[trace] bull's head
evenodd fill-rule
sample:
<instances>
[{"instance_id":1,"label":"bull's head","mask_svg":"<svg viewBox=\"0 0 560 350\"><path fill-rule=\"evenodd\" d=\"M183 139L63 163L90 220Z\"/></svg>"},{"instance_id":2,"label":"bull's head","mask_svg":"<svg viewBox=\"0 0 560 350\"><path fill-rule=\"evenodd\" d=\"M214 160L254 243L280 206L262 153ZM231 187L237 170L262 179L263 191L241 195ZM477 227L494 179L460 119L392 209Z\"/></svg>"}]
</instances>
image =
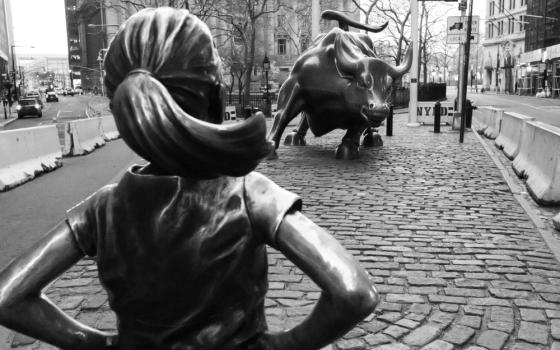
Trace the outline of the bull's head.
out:
<instances>
[{"instance_id":1,"label":"bull's head","mask_svg":"<svg viewBox=\"0 0 560 350\"><path fill-rule=\"evenodd\" d=\"M354 107L360 108L360 113L369 119L382 120L386 118L389 112L388 100L390 96L392 81L399 78L409 71L412 64L412 44L408 49L403 62L398 66L391 65L373 56L373 52L365 52L364 46L354 40L348 40L348 36L341 35L336 38L334 47L335 53L336 65L341 75L350 80L345 96L348 103Z\"/></svg>"}]
</instances>

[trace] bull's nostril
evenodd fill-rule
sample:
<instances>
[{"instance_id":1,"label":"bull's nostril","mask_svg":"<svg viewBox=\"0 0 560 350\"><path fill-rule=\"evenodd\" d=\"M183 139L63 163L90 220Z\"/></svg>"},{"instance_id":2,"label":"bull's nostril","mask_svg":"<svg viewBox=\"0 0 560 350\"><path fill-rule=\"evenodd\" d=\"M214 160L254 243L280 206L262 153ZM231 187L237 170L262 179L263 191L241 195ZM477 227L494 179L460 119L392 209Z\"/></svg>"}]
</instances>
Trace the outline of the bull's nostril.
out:
<instances>
[{"instance_id":1,"label":"bull's nostril","mask_svg":"<svg viewBox=\"0 0 560 350\"><path fill-rule=\"evenodd\" d=\"M370 104L369 107L371 109L373 109L375 105L374 104Z\"/></svg>"}]
</instances>

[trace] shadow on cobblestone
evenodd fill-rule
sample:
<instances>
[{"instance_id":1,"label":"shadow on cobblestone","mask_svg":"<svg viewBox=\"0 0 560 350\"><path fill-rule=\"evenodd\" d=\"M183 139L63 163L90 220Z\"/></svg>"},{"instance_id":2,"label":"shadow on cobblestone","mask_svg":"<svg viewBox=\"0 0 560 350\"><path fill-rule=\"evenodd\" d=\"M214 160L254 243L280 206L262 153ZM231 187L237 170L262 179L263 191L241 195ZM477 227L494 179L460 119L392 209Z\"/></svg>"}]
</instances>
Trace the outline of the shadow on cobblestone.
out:
<instances>
[{"instance_id":1,"label":"shadow on cobblestone","mask_svg":"<svg viewBox=\"0 0 560 350\"><path fill-rule=\"evenodd\" d=\"M513 349L522 350L560 348L556 340L560 340L560 271L558 262L510 191L500 172L472 133L466 133L465 144L458 144L458 133L444 132L434 135L429 127L406 128L406 115L396 115L394 137L384 137L384 148L363 150L358 161L342 161L334 159L334 150L344 134L340 131L318 138L308 137L306 147L280 147L278 160L265 162L257 169L280 185L302 196L305 214L334 234L370 273L382 297L382 302L374 313L333 346L337 349L378 349L382 350L431 349ZM282 255L270 250L269 263L269 290L266 307L269 324L273 330L286 329L301 321L308 314L319 294L318 288ZM51 286L47 294L71 315L87 324L104 329L115 329L115 320L96 277L96 268L91 260L84 260ZM49 349L46 345L35 343L24 348Z\"/></svg>"}]
</instances>

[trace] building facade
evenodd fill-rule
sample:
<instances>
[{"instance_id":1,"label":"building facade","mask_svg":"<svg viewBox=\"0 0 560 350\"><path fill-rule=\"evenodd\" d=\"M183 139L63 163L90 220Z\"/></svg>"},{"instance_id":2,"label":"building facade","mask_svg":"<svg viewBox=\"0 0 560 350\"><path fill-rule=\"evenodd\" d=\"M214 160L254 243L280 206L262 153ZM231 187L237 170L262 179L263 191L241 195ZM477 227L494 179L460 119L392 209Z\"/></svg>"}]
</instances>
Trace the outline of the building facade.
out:
<instances>
[{"instance_id":1,"label":"building facade","mask_svg":"<svg viewBox=\"0 0 560 350\"><path fill-rule=\"evenodd\" d=\"M12 60L13 56L12 49L13 51L13 37L12 16L10 4L9 0L0 0L0 100L5 96L11 98L11 93L13 85L13 77L12 68L13 64Z\"/></svg>"},{"instance_id":2,"label":"building facade","mask_svg":"<svg viewBox=\"0 0 560 350\"><path fill-rule=\"evenodd\" d=\"M539 91L544 92L546 97L560 97L560 0L531 0L527 5L527 26L525 42L525 48L526 54L523 60L522 65L525 71L523 78L524 81L529 87L528 91L533 95Z\"/></svg>"},{"instance_id":3,"label":"building facade","mask_svg":"<svg viewBox=\"0 0 560 350\"><path fill-rule=\"evenodd\" d=\"M120 24L124 22L127 17L124 11L118 10L112 5L112 1L84 0L65 0L68 48L68 58L70 69L70 81L72 87L81 87L87 91L102 91L102 59L109 42L116 32Z\"/></svg>"},{"instance_id":4,"label":"building facade","mask_svg":"<svg viewBox=\"0 0 560 350\"><path fill-rule=\"evenodd\" d=\"M524 87L520 86L521 70L519 66L521 56L525 51L525 39L527 20L527 4L529 0L486 0L486 9L485 38L483 42L483 70L482 74L484 89L507 93L518 93Z\"/></svg>"}]
</instances>

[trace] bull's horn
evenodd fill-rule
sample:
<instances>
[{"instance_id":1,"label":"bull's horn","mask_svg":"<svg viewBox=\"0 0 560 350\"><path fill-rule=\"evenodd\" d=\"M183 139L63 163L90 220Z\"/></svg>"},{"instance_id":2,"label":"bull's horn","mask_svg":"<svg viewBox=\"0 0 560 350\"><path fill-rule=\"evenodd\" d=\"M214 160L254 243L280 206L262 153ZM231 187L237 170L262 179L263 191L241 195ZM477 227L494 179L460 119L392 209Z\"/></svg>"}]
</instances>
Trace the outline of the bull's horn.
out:
<instances>
[{"instance_id":1,"label":"bull's horn","mask_svg":"<svg viewBox=\"0 0 560 350\"><path fill-rule=\"evenodd\" d=\"M408 72L412 65L413 58L412 43L410 44L406 53L404 61L398 66L396 67L390 66L389 74L393 79L399 78L403 75Z\"/></svg>"},{"instance_id":2,"label":"bull's horn","mask_svg":"<svg viewBox=\"0 0 560 350\"><path fill-rule=\"evenodd\" d=\"M358 61L352 54L356 48L349 42L349 38L341 33L338 34L335 39L334 47L336 63L337 66L341 72L350 75L354 75L358 69Z\"/></svg>"},{"instance_id":3,"label":"bull's horn","mask_svg":"<svg viewBox=\"0 0 560 350\"><path fill-rule=\"evenodd\" d=\"M328 20L334 20L338 21L340 28L348 32L348 25L358 29L362 29L368 31L376 33L380 32L386 28L389 22L385 22L382 26L372 26L360 23L351 18L344 14L338 11L330 10L326 10L322 12L321 17Z\"/></svg>"}]
</instances>

